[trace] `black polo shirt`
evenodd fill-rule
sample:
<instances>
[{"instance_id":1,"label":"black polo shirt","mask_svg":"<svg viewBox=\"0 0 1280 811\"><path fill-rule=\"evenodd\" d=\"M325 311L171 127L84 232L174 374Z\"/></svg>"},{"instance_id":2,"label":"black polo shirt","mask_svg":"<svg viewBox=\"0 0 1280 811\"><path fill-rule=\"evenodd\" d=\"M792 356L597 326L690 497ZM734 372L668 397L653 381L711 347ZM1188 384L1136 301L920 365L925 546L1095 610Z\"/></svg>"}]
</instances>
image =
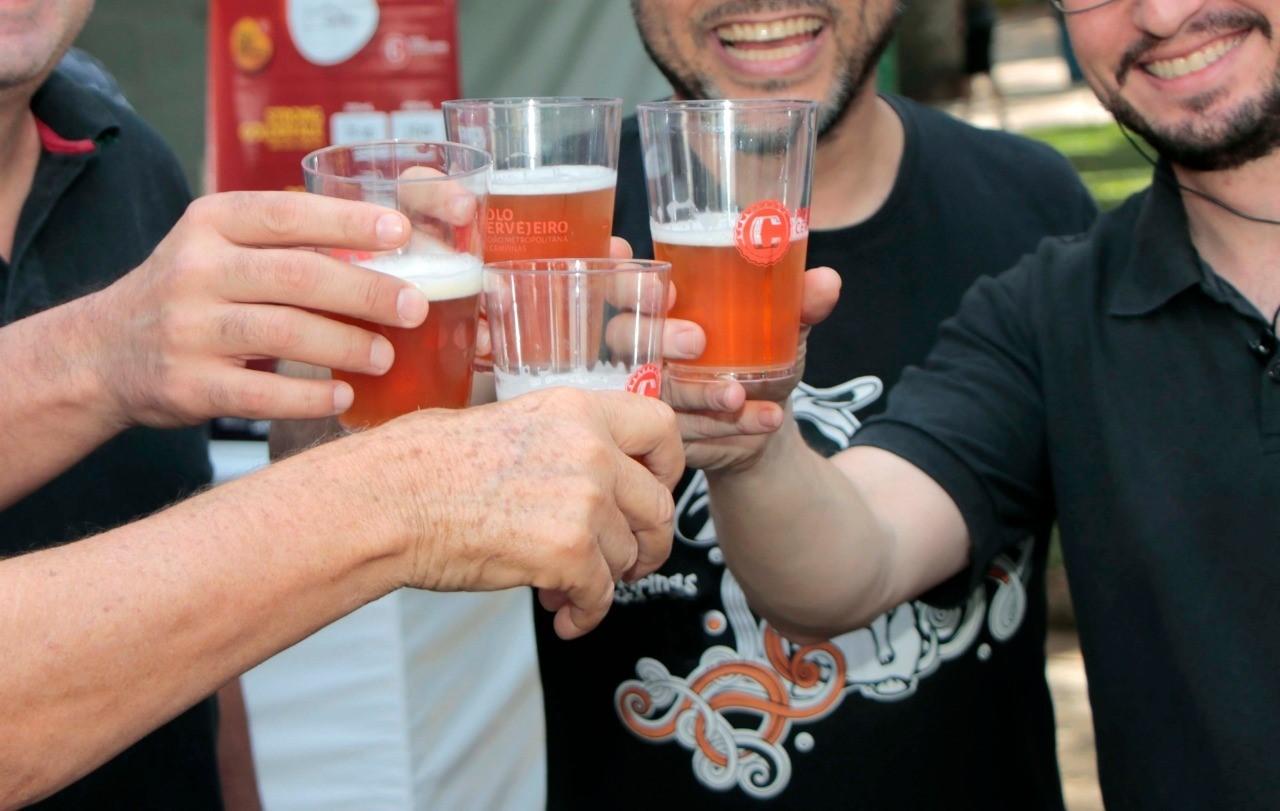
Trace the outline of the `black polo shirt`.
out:
<instances>
[{"instance_id":1,"label":"black polo shirt","mask_svg":"<svg viewBox=\"0 0 1280 811\"><path fill-rule=\"evenodd\" d=\"M183 213L190 196L178 164L161 139L130 111L56 72L33 98L32 109L39 122L43 146L32 190L20 214L12 256L0 259L0 326L101 288L142 262ZM71 541L152 513L208 483L211 475L204 430L163 431L138 428L120 434L34 494L0 512L0 557ZM222 807L214 750L216 707L209 699L153 733L95 772L36 807L47 808L197 809ZM106 571L101 576L127 578L131 573ZM23 381L5 380L4 385L21 385ZM145 683L130 688L146 691Z\"/></svg>"},{"instance_id":2,"label":"black polo shirt","mask_svg":"<svg viewBox=\"0 0 1280 811\"><path fill-rule=\"evenodd\" d=\"M1160 168L1153 187L1106 216L1083 238L1049 240L1013 270L973 286L923 368L910 370L891 395L888 411L857 434L853 444L880 446L911 461L937 480L959 505L976 545L969 581L978 582L999 544L1015 542L1049 517L1058 519L1077 614L1095 717L1102 789L1109 809L1260 809L1280 806L1280 450L1280 355L1265 357L1250 346L1272 328L1258 311L1203 265L1190 239L1186 214L1168 167Z\"/></svg>"}]
</instances>

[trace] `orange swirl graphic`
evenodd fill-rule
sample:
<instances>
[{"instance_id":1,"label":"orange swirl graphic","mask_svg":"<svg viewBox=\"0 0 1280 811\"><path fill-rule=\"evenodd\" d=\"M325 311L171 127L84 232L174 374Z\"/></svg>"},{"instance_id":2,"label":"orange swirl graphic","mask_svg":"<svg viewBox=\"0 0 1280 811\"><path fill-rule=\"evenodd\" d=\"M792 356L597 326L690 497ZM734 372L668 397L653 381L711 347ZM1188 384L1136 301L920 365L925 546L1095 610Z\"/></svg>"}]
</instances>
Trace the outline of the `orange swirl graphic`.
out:
<instances>
[{"instance_id":1,"label":"orange swirl graphic","mask_svg":"<svg viewBox=\"0 0 1280 811\"><path fill-rule=\"evenodd\" d=\"M772 669L748 660L735 660L721 663L705 672L689 686L692 691L706 699L707 705L721 717L727 712L750 712L760 715L765 724L759 735L764 742L776 744L786 731L788 721L807 719L824 714L840 699L847 669L843 654L831 643L800 647L790 659L785 655L783 638L771 628L766 628L765 648ZM632 687L623 691L617 698L619 713L627 727L638 736L651 740L668 738L675 733L678 718L695 706L691 699L682 699L668 722L658 727L646 727L639 720L653 709L652 696L641 687ZM818 651L828 654L836 666L828 684L832 689L816 704L801 708L793 706L787 684L809 689L822 682L821 667L807 657ZM699 712L695 720L695 737L700 751L711 762L720 767L728 766L729 758L717 749L707 733L707 718ZM734 677L745 678L758 685L765 692L765 697L737 690L707 696L719 681Z\"/></svg>"}]
</instances>

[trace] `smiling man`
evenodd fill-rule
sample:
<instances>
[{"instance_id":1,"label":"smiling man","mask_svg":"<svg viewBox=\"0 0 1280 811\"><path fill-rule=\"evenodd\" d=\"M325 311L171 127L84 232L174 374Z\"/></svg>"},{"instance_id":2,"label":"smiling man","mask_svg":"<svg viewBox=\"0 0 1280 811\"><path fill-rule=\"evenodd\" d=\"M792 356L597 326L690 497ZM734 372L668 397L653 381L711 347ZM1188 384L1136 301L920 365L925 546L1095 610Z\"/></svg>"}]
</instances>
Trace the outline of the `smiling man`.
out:
<instances>
[{"instance_id":1,"label":"smiling man","mask_svg":"<svg viewBox=\"0 0 1280 811\"><path fill-rule=\"evenodd\" d=\"M1018 547L988 558L992 574L967 590L962 608L941 611L906 595L879 615L807 648L796 645L750 609L708 512L708 477L687 476L678 493L678 538L671 560L658 574L619 588L604 634L569 646L555 641L550 625L539 623L539 651L547 709L550 808L740 808L980 809L1061 809L1051 708L1044 678L1044 542L1031 539L1045 527L1029 528ZM648 51L681 97L802 97L820 102L821 129L813 189L808 265L834 267L844 288L834 313L813 331L804 381L791 401L809 444L826 456L846 449L862 421L883 409L883 395L907 365L922 362L940 324L978 276L1007 268L1048 234L1078 233L1092 222L1094 206L1065 160L1044 147L1002 133L982 132L904 99L876 94L873 71L900 14L893 0L746 2L742 0L637 0L632 5ZM637 129L630 120L623 130L615 230L647 257L652 251ZM773 545L785 550L804 529L786 500L758 493L781 517L769 529ZM798 599L820 583L797 558L795 570L776 560L778 595ZM774 429L783 421L778 407L752 403L738 417ZM707 393L718 406L742 407L742 390L728 383Z\"/></svg>"},{"instance_id":2,"label":"smiling man","mask_svg":"<svg viewBox=\"0 0 1280 811\"><path fill-rule=\"evenodd\" d=\"M1280 311L1280 38L1280 2L1271 0L1060 0L1087 80L1120 122L1145 137L1161 156L1152 185L1077 238L1049 240L1011 271L973 285L922 368L905 373L885 412L862 428L846 451L825 460L802 442L803 410L770 437L693 443L689 461L707 468L720 549L752 607L793 639L809 642L846 631L923 591L959 605L1023 537L1054 521L1059 524L1089 678L1104 799L1114 809L1272 809L1280 796L1276 719L1280 712L1280 606L1275 597L1280 558L1280 368L1276 324ZM796 672L818 679L826 666L820 646L781 649ZM1035 808L1002 780L983 808ZM994 621L1022 606L1022 594L992 600ZM691 739L711 738L715 728L695 718L680 731ZM872 782L884 773L854 761L846 766ZM923 782L934 767L912 749ZM951 640L931 640L944 661ZM997 565L993 574L1012 585L1010 572ZM780 703L753 695L755 708Z\"/></svg>"}]
</instances>

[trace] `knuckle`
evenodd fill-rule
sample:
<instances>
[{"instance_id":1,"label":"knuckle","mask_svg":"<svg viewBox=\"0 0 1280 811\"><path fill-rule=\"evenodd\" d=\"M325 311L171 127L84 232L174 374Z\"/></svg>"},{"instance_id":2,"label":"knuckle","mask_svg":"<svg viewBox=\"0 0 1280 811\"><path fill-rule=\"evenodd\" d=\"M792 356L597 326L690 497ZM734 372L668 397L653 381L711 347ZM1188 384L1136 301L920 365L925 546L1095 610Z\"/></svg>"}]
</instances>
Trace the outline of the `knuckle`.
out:
<instances>
[{"instance_id":1,"label":"knuckle","mask_svg":"<svg viewBox=\"0 0 1280 811\"><path fill-rule=\"evenodd\" d=\"M574 413L587 410L592 401L589 395L581 390L569 388L555 388L547 391L546 399L558 410L563 409L563 412Z\"/></svg>"},{"instance_id":2,"label":"knuckle","mask_svg":"<svg viewBox=\"0 0 1280 811\"><path fill-rule=\"evenodd\" d=\"M292 251L281 256L273 262L272 271L276 284L289 296L294 298L304 296L313 291L316 283L316 277L303 256L297 255Z\"/></svg>"},{"instance_id":3,"label":"knuckle","mask_svg":"<svg viewBox=\"0 0 1280 811\"><path fill-rule=\"evenodd\" d=\"M288 316L287 312L278 308L273 308L272 312L261 320L260 330L262 343L266 346L279 350L288 350L296 348L302 342L302 335Z\"/></svg>"},{"instance_id":4,"label":"knuckle","mask_svg":"<svg viewBox=\"0 0 1280 811\"><path fill-rule=\"evenodd\" d=\"M218 317L216 324L217 334L222 344L244 345L257 343L252 324L250 313L238 308L232 308Z\"/></svg>"},{"instance_id":5,"label":"knuckle","mask_svg":"<svg viewBox=\"0 0 1280 811\"><path fill-rule=\"evenodd\" d=\"M599 510L610 505L611 500L609 494L604 488L598 478L588 475L578 476L571 484L565 486L565 492L571 502L585 511L587 515L593 515Z\"/></svg>"},{"instance_id":6,"label":"knuckle","mask_svg":"<svg viewBox=\"0 0 1280 811\"><path fill-rule=\"evenodd\" d=\"M374 338L372 334L360 329L352 327L344 327L343 354L344 360L348 366L355 368L369 363L372 352Z\"/></svg>"},{"instance_id":7,"label":"knuckle","mask_svg":"<svg viewBox=\"0 0 1280 811\"><path fill-rule=\"evenodd\" d=\"M190 346L198 343L202 322L201 318L184 307L161 307L156 320L157 331L163 351L168 352L177 348Z\"/></svg>"},{"instance_id":8,"label":"knuckle","mask_svg":"<svg viewBox=\"0 0 1280 811\"><path fill-rule=\"evenodd\" d=\"M201 224L209 222L214 212L223 201L226 195L214 195L201 196L189 203L184 214L184 219L192 223Z\"/></svg>"},{"instance_id":9,"label":"knuckle","mask_svg":"<svg viewBox=\"0 0 1280 811\"><path fill-rule=\"evenodd\" d=\"M361 284L361 302L366 312L374 312L383 297L383 290L397 284L389 279L383 278L378 274L369 271L366 278Z\"/></svg>"},{"instance_id":10,"label":"knuckle","mask_svg":"<svg viewBox=\"0 0 1280 811\"><path fill-rule=\"evenodd\" d=\"M304 215L301 204L297 198L291 195L276 198L260 212L260 221L263 228L271 235L282 238L295 234L302 227Z\"/></svg>"},{"instance_id":11,"label":"knuckle","mask_svg":"<svg viewBox=\"0 0 1280 811\"><path fill-rule=\"evenodd\" d=\"M208 405L208 410L211 415L223 416L232 415L234 398L230 389L221 381L210 381L204 384L202 391L192 384L186 393L190 398L189 402L194 406L199 400L203 400Z\"/></svg>"},{"instance_id":12,"label":"knuckle","mask_svg":"<svg viewBox=\"0 0 1280 811\"><path fill-rule=\"evenodd\" d=\"M656 524L660 526L668 526L673 524L675 519L675 504L673 494L664 488L659 488L657 492L657 502L654 506L654 516Z\"/></svg>"},{"instance_id":13,"label":"knuckle","mask_svg":"<svg viewBox=\"0 0 1280 811\"><path fill-rule=\"evenodd\" d=\"M653 406L656 410L656 417L662 430L667 433L678 433L679 425L678 415L667 403L650 398L646 398L653 402Z\"/></svg>"},{"instance_id":14,"label":"knuckle","mask_svg":"<svg viewBox=\"0 0 1280 811\"><path fill-rule=\"evenodd\" d=\"M556 537L549 541L548 548L554 560L561 561L571 561L584 557L593 548L594 544L587 528L583 524L571 522L556 533Z\"/></svg>"},{"instance_id":15,"label":"knuckle","mask_svg":"<svg viewBox=\"0 0 1280 811\"><path fill-rule=\"evenodd\" d=\"M171 267L181 276L188 276L202 273L206 265L208 251L202 246L188 238L175 247L171 255Z\"/></svg>"},{"instance_id":16,"label":"knuckle","mask_svg":"<svg viewBox=\"0 0 1280 811\"><path fill-rule=\"evenodd\" d=\"M255 387L250 387L240 392L237 398L237 407L234 415L252 418L261 417L268 412L269 399L264 391Z\"/></svg>"}]
</instances>

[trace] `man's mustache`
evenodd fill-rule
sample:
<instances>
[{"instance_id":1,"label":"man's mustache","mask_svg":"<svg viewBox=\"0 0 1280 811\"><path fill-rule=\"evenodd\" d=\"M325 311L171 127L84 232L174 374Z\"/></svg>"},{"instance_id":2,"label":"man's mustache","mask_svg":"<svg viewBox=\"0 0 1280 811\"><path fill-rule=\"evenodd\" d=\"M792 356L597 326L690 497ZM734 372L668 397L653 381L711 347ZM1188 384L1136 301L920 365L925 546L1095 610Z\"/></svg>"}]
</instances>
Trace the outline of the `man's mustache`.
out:
<instances>
[{"instance_id":1,"label":"man's mustache","mask_svg":"<svg viewBox=\"0 0 1280 811\"><path fill-rule=\"evenodd\" d=\"M724 20L736 16L786 11L802 14L807 12L833 19L839 16L839 11L830 0L730 0L704 13L697 22L704 27L712 27Z\"/></svg>"},{"instance_id":2,"label":"man's mustache","mask_svg":"<svg viewBox=\"0 0 1280 811\"><path fill-rule=\"evenodd\" d=\"M1190 34L1217 34L1224 35L1234 32L1256 30L1268 39L1272 39L1272 27L1269 21L1258 12L1243 9L1209 12L1193 20L1179 33ZM1131 70L1150 52L1168 39L1147 34L1125 50L1115 74L1118 86L1123 87Z\"/></svg>"}]
</instances>

